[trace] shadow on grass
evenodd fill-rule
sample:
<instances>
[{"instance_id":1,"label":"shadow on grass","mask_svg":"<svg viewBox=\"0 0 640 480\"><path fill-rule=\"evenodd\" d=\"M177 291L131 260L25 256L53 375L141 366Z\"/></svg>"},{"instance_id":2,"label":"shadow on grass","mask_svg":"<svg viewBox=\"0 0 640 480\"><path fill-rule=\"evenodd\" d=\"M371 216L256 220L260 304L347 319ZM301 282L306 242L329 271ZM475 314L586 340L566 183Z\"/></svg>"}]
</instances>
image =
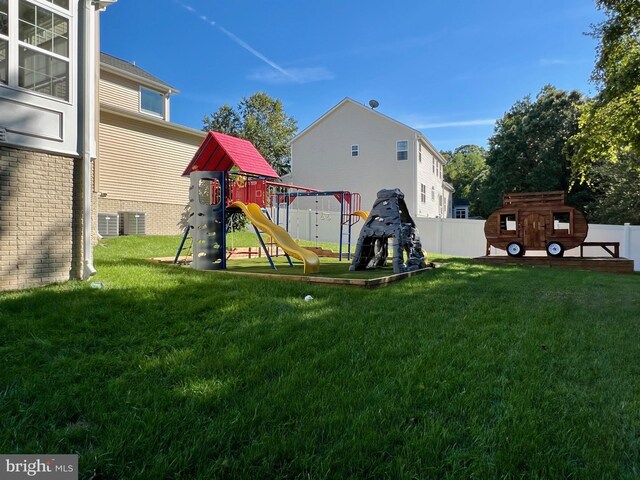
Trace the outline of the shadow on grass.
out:
<instances>
[{"instance_id":1,"label":"shadow on grass","mask_svg":"<svg viewBox=\"0 0 640 480\"><path fill-rule=\"evenodd\" d=\"M0 450L7 453L39 452L80 453L80 478L178 478L353 477L538 476L620 477L631 474L639 459L635 444L640 427L637 390L640 386L634 360L640 352L634 339L638 332L637 281L623 280L610 285L610 277L586 273L487 267L448 259L440 269L373 291L223 276L128 259L101 261L103 289L91 289L80 283L0 296L2 379ZM627 307L611 308L624 300Z\"/></svg>"}]
</instances>

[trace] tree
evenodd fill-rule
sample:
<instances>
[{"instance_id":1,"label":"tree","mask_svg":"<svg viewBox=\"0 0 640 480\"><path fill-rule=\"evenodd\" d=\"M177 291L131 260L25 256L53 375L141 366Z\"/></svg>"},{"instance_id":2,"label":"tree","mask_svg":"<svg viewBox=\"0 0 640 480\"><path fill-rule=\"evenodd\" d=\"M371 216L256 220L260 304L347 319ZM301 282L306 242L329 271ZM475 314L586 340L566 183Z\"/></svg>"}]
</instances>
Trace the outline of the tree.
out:
<instances>
[{"instance_id":1,"label":"tree","mask_svg":"<svg viewBox=\"0 0 640 480\"><path fill-rule=\"evenodd\" d=\"M597 0L597 7L605 11L607 19L593 28L592 35L599 39L598 58L592 76L599 89L598 95L582 109L579 132L571 141L573 152L571 159L577 180L590 186L597 192L598 198L593 205L595 218L605 222L637 221L640 208L640 199L634 194L637 190L630 181L640 176L640 92L640 2L636 0ZM625 186L632 187L631 192Z\"/></svg>"},{"instance_id":2,"label":"tree","mask_svg":"<svg viewBox=\"0 0 640 480\"><path fill-rule=\"evenodd\" d=\"M464 145L457 148L452 152L447 151L441 152L443 156L447 161L444 170L445 179L451 183L455 189L454 197L469 200L470 204L470 215L473 216L477 215L478 191L488 171L486 162L487 152L485 148L475 145Z\"/></svg>"},{"instance_id":3,"label":"tree","mask_svg":"<svg viewBox=\"0 0 640 480\"><path fill-rule=\"evenodd\" d=\"M578 132L579 107L585 103L584 97L577 91L566 92L548 85L543 88L534 101L527 97L516 102L508 112L497 123L493 135L489 140L489 150L486 161L490 170L478 191L478 212L485 217L501 206L503 193L535 191L569 190L572 185L571 165L567 157L567 140ZM590 192L585 186L572 189L567 201L582 210L591 198Z\"/></svg>"},{"instance_id":4,"label":"tree","mask_svg":"<svg viewBox=\"0 0 640 480\"><path fill-rule=\"evenodd\" d=\"M244 97L235 110L227 104L223 105L214 114L205 116L203 120L203 131L216 131L236 136L251 141L258 150L280 175L290 172L290 160L288 143L297 132L297 121L285 113L281 101L272 98L264 92L258 92L248 98Z\"/></svg>"}]
</instances>

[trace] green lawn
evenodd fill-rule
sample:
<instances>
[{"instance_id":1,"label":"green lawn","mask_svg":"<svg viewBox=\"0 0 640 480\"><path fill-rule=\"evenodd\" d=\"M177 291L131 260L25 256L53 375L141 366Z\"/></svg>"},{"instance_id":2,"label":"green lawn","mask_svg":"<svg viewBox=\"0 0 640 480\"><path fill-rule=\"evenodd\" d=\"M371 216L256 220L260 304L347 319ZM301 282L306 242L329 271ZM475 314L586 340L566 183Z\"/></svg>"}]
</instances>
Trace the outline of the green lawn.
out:
<instances>
[{"instance_id":1,"label":"green lawn","mask_svg":"<svg viewBox=\"0 0 640 480\"><path fill-rule=\"evenodd\" d=\"M442 267L380 289L371 290L249 278L148 263L144 258L174 255L178 238L125 237L102 243L95 252L98 275L91 281L104 283L104 289L91 289L89 283L74 282L30 291L0 294L0 453L79 453L81 479L415 478L639 478L640 465L640 275L619 275L539 268L481 266L460 258L434 258Z\"/></svg>"}]
</instances>

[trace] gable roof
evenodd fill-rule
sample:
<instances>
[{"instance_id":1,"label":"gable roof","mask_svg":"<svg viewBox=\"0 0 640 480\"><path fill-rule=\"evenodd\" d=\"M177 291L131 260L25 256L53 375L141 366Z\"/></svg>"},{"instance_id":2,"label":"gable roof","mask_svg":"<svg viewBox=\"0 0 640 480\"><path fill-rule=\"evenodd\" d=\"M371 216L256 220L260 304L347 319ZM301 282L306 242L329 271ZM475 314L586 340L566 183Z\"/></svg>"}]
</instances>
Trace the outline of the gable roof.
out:
<instances>
[{"instance_id":1,"label":"gable roof","mask_svg":"<svg viewBox=\"0 0 640 480\"><path fill-rule=\"evenodd\" d=\"M345 105L350 104L358 107L369 113L396 125L407 129L414 133L419 138L429 147L442 163L446 163L446 162L439 152L424 135L422 132L405 124L364 105L346 96L345 98L307 127L292 139L289 143L292 144L298 139L304 135L336 111Z\"/></svg>"},{"instance_id":2,"label":"gable roof","mask_svg":"<svg viewBox=\"0 0 640 480\"><path fill-rule=\"evenodd\" d=\"M165 82L145 71L132 63L126 61L102 52L100 54L100 59L101 67L128 77L131 77L143 83L150 84L158 88L175 93L179 93L179 91Z\"/></svg>"},{"instance_id":3,"label":"gable roof","mask_svg":"<svg viewBox=\"0 0 640 480\"><path fill-rule=\"evenodd\" d=\"M193 171L228 171L234 166L244 173L274 178L280 177L254 146L251 142L218 132L208 132L200 147L183 173L183 176L187 176Z\"/></svg>"}]
</instances>

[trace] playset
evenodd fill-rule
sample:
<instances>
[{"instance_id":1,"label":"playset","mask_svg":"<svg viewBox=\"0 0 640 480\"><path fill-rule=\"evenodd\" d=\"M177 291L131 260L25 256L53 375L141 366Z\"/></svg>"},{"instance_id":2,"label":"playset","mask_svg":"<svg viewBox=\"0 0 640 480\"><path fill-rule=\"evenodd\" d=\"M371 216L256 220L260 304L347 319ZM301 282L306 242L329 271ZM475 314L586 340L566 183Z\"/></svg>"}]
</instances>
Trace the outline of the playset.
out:
<instances>
[{"instance_id":1,"label":"playset","mask_svg":"<svg viewBox=\"0 0 640 480\"><path fill-rule=\"evenodd\" d=\"M279 176L250 142L217 132L210 131L182 175L190 177L189 202L191 208L187 226L174 261L177 264L188 237L192 238L192 268L202 270L226 269L227 253L226 243L227 225L227 212L242 212L252 224L271 267L276 268L272 259L273 249L268 247L276 245L276 256L281 248L290 266L292 256L302 261L305 274L317 273L321 267L318 255L310 249L301 247L289 233L291 204L297 199L304 197L315 199L316 247L318 238L318 222L326 215L339 215L339 260L342 260L344 248L347 259L351 259L352 227L360 221L365 221L366 236L361 235L351 269L381 267L385 264L388 238L393 238L393 259L394 273L414 271L426 267L415 224L407 212L402 193L398 190L380 191L385 197L375 204L372 214L360 210L360 193L339 190L325 191L278 182ZM333 198L339 202L339 211L332 213L326 206ZM371 257L374 243L376 250L375 261ZM262 235L267 235L270 242L268 246ZM370 233L376 239L369 242ZM405 253L409 256L405 264L404 257Z\"/></svg>"}]
</instances>

